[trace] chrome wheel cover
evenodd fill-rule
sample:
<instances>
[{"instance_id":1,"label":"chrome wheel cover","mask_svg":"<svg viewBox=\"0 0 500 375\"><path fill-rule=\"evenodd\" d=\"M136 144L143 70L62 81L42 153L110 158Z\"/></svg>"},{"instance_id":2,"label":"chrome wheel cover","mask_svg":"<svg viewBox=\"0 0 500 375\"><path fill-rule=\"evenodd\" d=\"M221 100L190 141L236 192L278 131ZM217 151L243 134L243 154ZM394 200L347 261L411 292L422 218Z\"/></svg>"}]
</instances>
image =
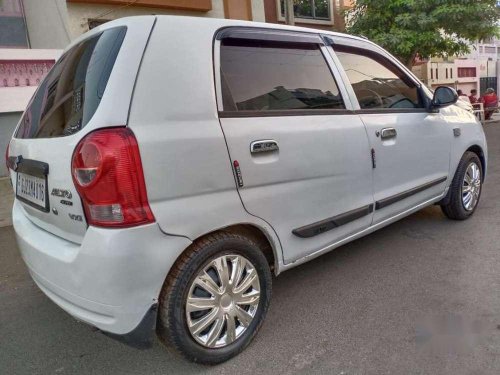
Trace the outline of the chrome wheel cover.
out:
<instances>
[{"instance_id":1,"label":"chrome wheel cover","mask_svg":"<svg viewBox=\"0 0 500 375\"><path fill-rule=\"evenodd\" d=\"M478 202L481 189L481 172L479 166L475 162L471 162L468 166L466 171L464 177L462 185L462 202L463 206L467 211L471 211L474 209Z\"/></svg>"},{"instance_id":2,"label":"chrome wheel cover","mask_svg":"<svg viewBox=\"0 0 500 375\"><path fill-rule=\"evenodd\" d=\"M221 256L211 261L197 274L190 287L185 304L185 308L188 328L192 337L202 346L210 348L220 348L230 344L240 337L246 331L257 313L260 297L260 284L257 272L251 262L240 255L232 254Z\"/></svg>"}]
</instances>

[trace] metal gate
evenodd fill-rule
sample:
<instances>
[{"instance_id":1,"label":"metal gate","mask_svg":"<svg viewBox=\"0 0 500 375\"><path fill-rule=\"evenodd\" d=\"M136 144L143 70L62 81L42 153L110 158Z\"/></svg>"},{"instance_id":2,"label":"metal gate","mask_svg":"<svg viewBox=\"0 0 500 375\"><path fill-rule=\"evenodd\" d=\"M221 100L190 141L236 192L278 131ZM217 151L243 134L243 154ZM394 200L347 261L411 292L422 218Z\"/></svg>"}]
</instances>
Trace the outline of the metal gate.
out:
<instances>
[{"instance_id":1,"label":"metal gate","mask_svg":"<svg viewBox=\"0 0 500 375\"><path fill-rule=\"evenodd\" d=\"M483 95L487 88L493 88L496 92L497 88L497 77L482 77L484 78L480 78L480 95Z\"/></svg>"}]
</instances>

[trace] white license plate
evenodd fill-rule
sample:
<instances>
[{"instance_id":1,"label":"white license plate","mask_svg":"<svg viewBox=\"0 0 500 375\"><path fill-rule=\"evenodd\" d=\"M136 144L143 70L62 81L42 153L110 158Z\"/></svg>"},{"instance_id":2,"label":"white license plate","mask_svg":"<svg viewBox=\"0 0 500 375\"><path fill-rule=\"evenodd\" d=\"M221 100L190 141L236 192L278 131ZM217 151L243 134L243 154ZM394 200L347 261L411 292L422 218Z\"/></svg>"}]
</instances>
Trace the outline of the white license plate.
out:
<instances>
[{"instance_id":1,"label":"white license plate","mask_svg":"<svg viewBox=\"0 0 500 375\"><path fill-rule=\"evenodd\" d=\"M17 175L16 192L16 196L21 200L37 208L41 209L45 211L48 209L47 200L47 190L46 179L40 177L29 175L18 171Z\"/></svg>"}]
</instances>

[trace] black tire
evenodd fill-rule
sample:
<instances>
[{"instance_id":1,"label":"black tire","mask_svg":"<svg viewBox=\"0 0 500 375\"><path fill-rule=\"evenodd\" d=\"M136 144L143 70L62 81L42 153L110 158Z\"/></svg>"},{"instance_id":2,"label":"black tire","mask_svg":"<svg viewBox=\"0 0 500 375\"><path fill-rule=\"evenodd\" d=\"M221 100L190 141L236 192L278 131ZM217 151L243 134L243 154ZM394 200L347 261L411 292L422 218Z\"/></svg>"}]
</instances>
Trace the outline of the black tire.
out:
<instances>
[{"instance_id":1,"label":"black tire","mask_svg":"<svg viewBox=\"0 0 500 375\"><path fill-rule=\"evenodd\" d=\"M268 309L271 295L272 279L270 268L266 258L257 245L250 239L238 234L223 232L216 232L197 241L179 258L172 268L163 286L160 296L157 331L159 338L166 346L174 349L188 359L194 362L213 365L226 361L241 352L250 343L262 324ZM185 305L191 284L199 272L212 260L224 254L232 254L241 255L251 262L257 272L260 284L260 297L257 309L253 319L246 330L232 343L220 348L207 348L196 341L192 336L189 330L186 315Z\"/></svg>"},{"instance_id":2,"label":"black tire","mask_svg":"<svg viewBox=\"0 0 500 375\"><path fill-rule=\"evenodd\" d=\"M444 214L449 218L453 220L465 220L472 216L478 205L482 191L482 185L483 173L481 161L475 153L469 151L465 152L460 161L448 193L447 201L445 204L441 204L441 208ZM479 168L481 179L481 185L477 202L471 210L467 210L464 206L462 198L462 186L465 174L470 164L475 163Z\"/></svg>"}]
</instances>

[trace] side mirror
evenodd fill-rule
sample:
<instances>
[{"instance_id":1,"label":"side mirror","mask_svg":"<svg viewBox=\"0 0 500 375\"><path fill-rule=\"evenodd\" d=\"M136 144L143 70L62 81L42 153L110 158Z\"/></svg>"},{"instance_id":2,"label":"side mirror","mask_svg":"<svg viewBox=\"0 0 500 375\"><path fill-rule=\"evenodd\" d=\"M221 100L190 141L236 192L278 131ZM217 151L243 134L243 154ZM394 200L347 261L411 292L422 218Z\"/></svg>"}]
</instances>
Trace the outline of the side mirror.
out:
<instances>
[{"instance_id":1,"label":"side mirror","mask_svg":"<svg viewBox=\"0 0 500 375\"><path fill-rule=\"evenodd\" d=\"M456 91L452 88L445 86L438 86L434 92L434 95L431 104L432 108L438 108L448 106L456 103L459 97Z\"/></svg>"}]
</instances>

